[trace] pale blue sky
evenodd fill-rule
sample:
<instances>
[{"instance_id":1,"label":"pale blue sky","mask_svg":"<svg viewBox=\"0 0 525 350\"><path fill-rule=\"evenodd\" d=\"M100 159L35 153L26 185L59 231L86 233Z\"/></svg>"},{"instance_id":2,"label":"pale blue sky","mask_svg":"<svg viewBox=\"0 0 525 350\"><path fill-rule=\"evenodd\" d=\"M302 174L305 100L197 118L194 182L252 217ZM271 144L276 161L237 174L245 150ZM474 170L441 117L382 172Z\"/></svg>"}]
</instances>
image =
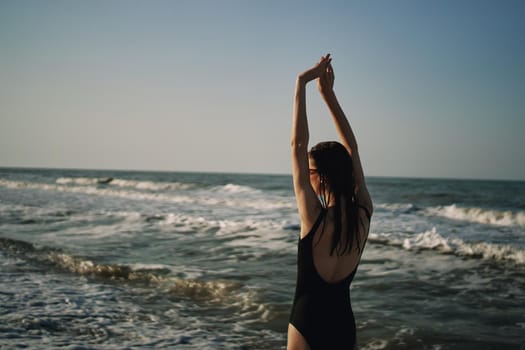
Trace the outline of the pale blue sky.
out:
<instances>
[{"instance_id":1,"label":"pale blue sky","mask_svg":"<svg viewBox=\"0 0 525 350\"><path fill-rule=\"evenodd\" d=\"M276 173L290 173L289 145L293 91L296 74L312 65L323 53L332 52L336 78L335 89L357 135L366 175L387 176L516 179L525 178L525 1L314 1L46 1L2 0L0 4L0 166ZM337 138L329 116L317 93L315 85L311 85L308 97L311 143Z\"/></svg>"}]
</instances>

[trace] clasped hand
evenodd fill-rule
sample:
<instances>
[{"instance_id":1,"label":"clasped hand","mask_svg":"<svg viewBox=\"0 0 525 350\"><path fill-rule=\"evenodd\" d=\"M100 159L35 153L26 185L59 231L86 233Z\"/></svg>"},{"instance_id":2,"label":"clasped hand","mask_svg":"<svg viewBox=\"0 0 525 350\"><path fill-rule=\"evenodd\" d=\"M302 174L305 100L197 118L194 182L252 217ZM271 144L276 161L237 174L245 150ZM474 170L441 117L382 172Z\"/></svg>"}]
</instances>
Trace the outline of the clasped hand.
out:
<instances>
[{"instance_id":1,"label":"clasped hand","mask_svg":"<svg viewBox=\"0 0 525 350\"><path fill-rule=\"evenodd\" d=\"M311 68L299 74L298 79L301 82L305 84L317 78L317 85L321 95L332 91L334 83L335 78L333 68L331 64L331 59L330 54L325 55L327 56L322 56L319 62L317 63Z\"/></svg>"}]
</instances>

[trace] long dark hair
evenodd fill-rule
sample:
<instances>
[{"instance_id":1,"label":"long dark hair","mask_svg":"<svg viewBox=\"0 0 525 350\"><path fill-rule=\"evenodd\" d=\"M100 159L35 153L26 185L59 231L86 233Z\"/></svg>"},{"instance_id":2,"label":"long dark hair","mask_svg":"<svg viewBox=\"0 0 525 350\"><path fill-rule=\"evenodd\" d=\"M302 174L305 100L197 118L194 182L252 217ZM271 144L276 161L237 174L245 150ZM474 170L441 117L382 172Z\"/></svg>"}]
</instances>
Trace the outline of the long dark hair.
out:
<instances>
[{"instance_id":1,"label":"long dark hair","mask_svg":"<svg viewBox=\"0 0 525 350\"><path fill-rule=\"evenodd\" d=\"M326 209L327 205L331 200L331 196L334 196L334 230L331 242L330 255L333 255L334 250L339 257L352 250L354 241L356 242L358 251L361 252L361 246L358 231L359 218L358 217L358 205L355 194L355 181L353 163L350 155L344 146L338 142L333 141L319 143L311 148L309 154L315 162L320 179L320 190L322 206ZM342 216L343 208L345 209L347 222L348 226L344 233L342 230ZM344 245L339 244L344 236Z\"/></svg>"}]
</instances>

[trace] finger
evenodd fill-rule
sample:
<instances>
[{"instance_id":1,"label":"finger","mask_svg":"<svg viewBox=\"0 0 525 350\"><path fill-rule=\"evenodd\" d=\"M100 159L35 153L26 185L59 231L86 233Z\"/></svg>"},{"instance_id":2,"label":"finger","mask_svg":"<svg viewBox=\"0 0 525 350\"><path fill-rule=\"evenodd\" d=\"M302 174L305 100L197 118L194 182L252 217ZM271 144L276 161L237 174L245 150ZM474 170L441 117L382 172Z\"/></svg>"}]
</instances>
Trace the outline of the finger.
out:
<instances>
[{"instance_id":1,"label":"finger","mask_svg":"<svg viewBox=\"0 0 525 350\"><path fill-rule=\"evenodd\" d=\"M321 56L320 60L321 62L326 61L331 61L330 54L328 54L324 56Z\"/></svg>"}]
</instances>

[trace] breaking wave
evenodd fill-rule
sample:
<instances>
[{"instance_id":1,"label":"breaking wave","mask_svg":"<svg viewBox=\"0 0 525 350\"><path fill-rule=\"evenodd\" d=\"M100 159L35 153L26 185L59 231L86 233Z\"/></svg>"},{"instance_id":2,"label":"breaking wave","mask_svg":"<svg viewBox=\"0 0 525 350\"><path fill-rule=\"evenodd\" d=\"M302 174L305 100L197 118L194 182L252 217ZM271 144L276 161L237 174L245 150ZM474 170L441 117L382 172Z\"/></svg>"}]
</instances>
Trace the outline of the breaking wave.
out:
<instances>
[{"instance_id":1,"label":"breaking wave","mask_svg":"<svg viewBox=\"0 0 525 350\"><path fill-rule=\"evenodd\" d=\"M10 254L37 264L50 266L59 270L78 275L115 282L131 283L154 288L159 291L174 296L199 301L240 306L244 311L260 307L256 301L258 297L256 291L247 289L239 282L224 280L204 280L174 277L169 266L140 264L132 265L108 264L100 264L88 259L71 255L59 249L47 247L37 247L31 243L24 241L5 238L0 238L0 250Z\"/></svg>"},{"instance_id":2,"label":"breaking wave","mask_svg":"<svg viewBox=\"0 0 525 350\"><path fill-rule=\"evenodd\" d=\"M68 185L91 186L106 185L109 187L117 187L140 190L155 191L166 191L187 190L200 188L204 187L195 183L173 182L144 181L140 181L107 177L105 178L78 177L61 177L54 182L59 185ZM225 185L216 186L210 189L214 192L233 193L245 193L260 194L263 192L251 187L229 183Z\"/></svg>"},{"instance_id":3,"label":"breaking wave","mask_svg":"<svg viewBox=\"0 0 525 350\"><path fill-rule=\"evenodd\" d=\"M142 190L160 191L167 190L185 190L194 188L198 185L190 183L170 182L137 181L133 180L106 178L94 178L78 177L74 178L68 177L61 177L56 180L56 184L63 185L73 185L90 186L104 184L126 188L132 188Z\"/></svg>"},{"instance_id":4,"label":"breaking wave","mask_svg":"<svg viewBox=\"0 0 525 350\"><path fill-rule=\"evenodd\" d=\"M375 205L375 208L380 210L398 213L411 213L420 210L420 208L415 205L411 203L380 203Z\"/></svg>"},{"instance_id":5,"label":"breaking wave","mask_svg":"<svg viewBox=\"0 0 525 350\"><path fill-rule=\"evenodd\" d=\"M478 258L498 262L509 262L521 265L525 265L525 251L516 247L483 242L467 242L459 238L447 238L440 235L434 227L430 230L413 236L403 237L391 234L384 234L370 233L368 238L369 242L394 246L402 248L409 251L432 250L445 254L452 254L461 257Z\"/></svg>"},{"instance_id":6,"label":"breaking wave","mask_svg":"<svg viewBox=\"0 0 525 350\"><path fill-rule=\"evenodd\" d=\"M201 192L183 193L146 192L140 191L135 188L127 190L108 186L75 186L59 184L51 184L4 180L0 180L0 186L13 189L33 189L60 192L115 197L136 200L146 200L186 204L194 204L212 206L224 206L237 208L240 207L262 210L270 210L284 208L293 208L293 201L288 198L264 194L260 191L249 187L228 184L228 185L216 187L215 190L209 190ZM246 196L247 191L255 195Z\"/></svg>"},{"instance_id":7,"label":"breaking wave","mask_svg":"<svg viewBox=\"0 0 525 350\"><path fill-rule=\"evenodd\" d=\"M427 215L445 217L451 219L486 224L502 226L514 226L525 227L525 212L521 211L515 212L509 210L507 211L491 210L473 207L459 207L454 204L447 206L440 206L426 209L425 214Z\"/></svg>"}]
</instances>

